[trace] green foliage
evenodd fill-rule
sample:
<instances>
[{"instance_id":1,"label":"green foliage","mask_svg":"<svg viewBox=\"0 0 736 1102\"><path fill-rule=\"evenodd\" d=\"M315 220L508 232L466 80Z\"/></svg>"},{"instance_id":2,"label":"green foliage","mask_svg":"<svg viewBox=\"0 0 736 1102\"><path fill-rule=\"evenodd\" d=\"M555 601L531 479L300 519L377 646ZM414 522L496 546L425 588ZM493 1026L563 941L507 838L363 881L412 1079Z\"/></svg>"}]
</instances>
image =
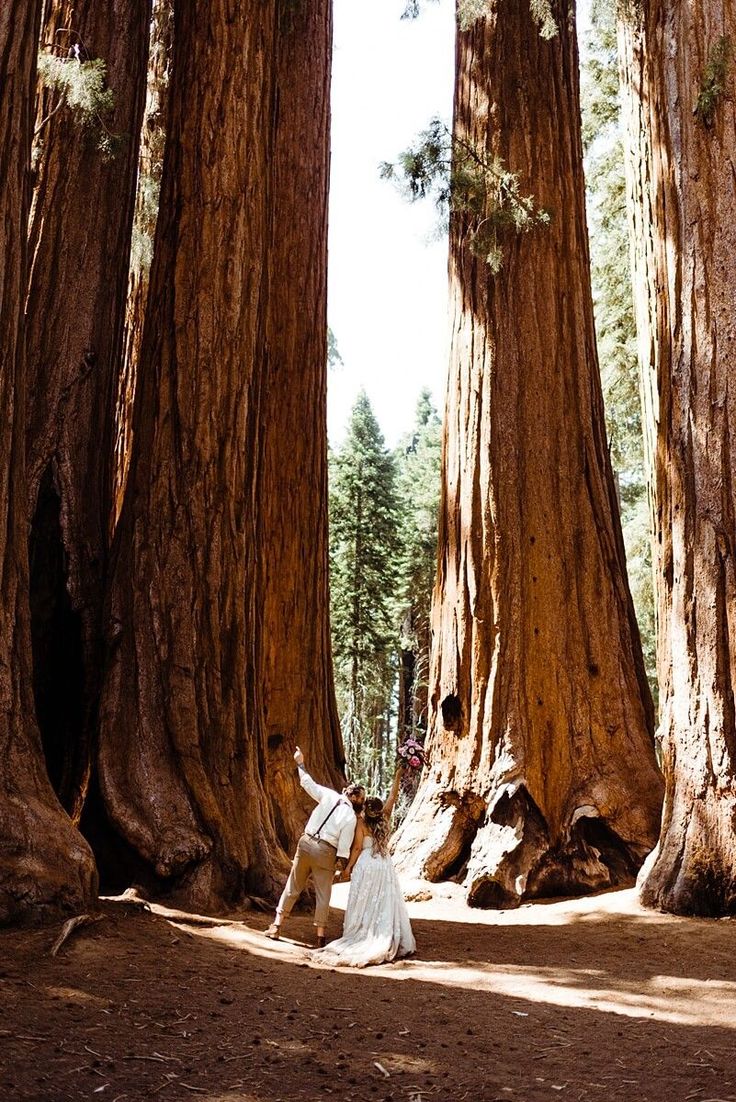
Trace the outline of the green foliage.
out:
<instances>
[{"instance_id":1,"label":"green foliage","mask_svg":"<svg viewBox=\"0 0 736 1102\"><path fill-rule=\"evenodd\" d=\"M725 91L728 69L732 54L732 47L730 38L724 34L718 38L711 48L706 66L703 75L699 92L694 109L695 116L708 128L712 124L716 108Z\"/></svg>"},{"instance_id":2,"label":"green foliage","mask_svg":"<svg viewBox=\"0 0 736 1102\"><path fill-rule=\"evenodd\" d=\"M367 396L362 392L355 403L344 445L330 457L330 548L332 633L336 687L350 772L374 790L384 785L393 765L392 723L396 666L396 621L395 596L398 580L399 529L396 462L386 446Z\"/></svg>"},{"instance_id":3,"label":"green foliage","mask_svg":"<svg viewBox=\"0 0 736 1102\"><path fill-rule=\"evenodd\" d=\"M557 25L552 12L551 0L528 0L532 16L539 25L541 37L548 39L557 35L558 31ZM460 0L457 6L458 22L461 30L466 30L479 19L487 15L490 10L489 0ZM408 0L402 18L416 18L420 13L422 0ZM519 0L508 0L515 3Z\"/></svg>"},{"instance_id":4,"label":"green foliage","mask_svg":"<svg viewBox=\"0 0 736 1102\"><path fill-rule=\"evenodd\" d=\"M530 9L533 17L539 25L541 38L549 39L558 35L558 28L551 9L551 0L530 0Z\"/></svg>"},{"instance_id":5,"label":"green foliage","mask_svg":"<svg viewBox=\"0 0 736 1102\"><path fill-rule=\"evenodd\" d=\"M155 231L158 215L160 187L162 178L166 136L164 125L165 104L171 72L173 35L173 13L168 0L153 0L149 61L142 144L131 249L131 269L136 272L148 271L152 262Z\"/></svg>"},{"instance_id":6,"label":"green foliage","mask_svg":"<svg viewBox=\"0 0 736 1102\"><path fill-rule=\"evenodd\" d=\"M78 60L74 57L59 57L43 49L38 55L38 77L40 86L56 94L57 100L53 107L36 128L37 137L52 116L62 107L68 108L80 125L94 135L97 147L106 157L113 157L119 149L122 138L109 130L104 119L113 110L115 101L113 91L106 86L107 66L102 58L84 61Z\"/></svg>"},{"instance_id":7,"label":"green foliage","mask_svg":"<svg viewBox=\"0 0 736 1102\"><path fill-rule=\"evenodd\" d=\"M617 43L616 20L611 14L608 0L595 0L591 6L591 19L594 29L588 47L582 79L582 129L584 146L587 153L595 139L599 137L605 138L617 130L619 115L619 83L617 63Z\"/></svg>"},{"instance_id":8,"label":"green foliage","mask_svg":"<svg viewBox=\"0 0 736 1102\"><path fill-rule=\"evenodd\" d=\"M586 170L591 247L591 269L602 383L612 462L618 481L624 539L630 583L642 640L646 668L656 700L655 626L649 506L645 478L635 323L629 259L623 155L619 123L615 12L608 3L598 1L591 9L592 32L583 73L583 130L587 149Z\"/></svg>"},{"instance_id":9,"label":"green foliage","mask_svg":"<svg viewBox=\"0 0 736 1102\"><path fill-rule=\"evenodd\" d=\"M464 139L452 136L447 126L435 117L424 132L420 134L415 145L400 155L398 166L385 161L380 168L382 178L398 182L409 201L431 197L445 222L451 214L465 216L470 228L469 244L472 252L485 261L494 275L501 269L503 257L503 243L510 233L521 234L549 223L549 213L537 206L534 197L521 192L518 175L509 170L502 160L474 147Z\"/></svg>"},{"instance_id":10,"label":"green foliage","mask_svg":"<svg viewBox=\"0 0 736 1102\"><path fill-rule=\"evenodd\" d=\"M137 183L136 213L132 231L130 267L135 271L150 269L153 256L153 243L159 204L160 183L161 175L141 174Z\"/></svg>"}]
</instances>

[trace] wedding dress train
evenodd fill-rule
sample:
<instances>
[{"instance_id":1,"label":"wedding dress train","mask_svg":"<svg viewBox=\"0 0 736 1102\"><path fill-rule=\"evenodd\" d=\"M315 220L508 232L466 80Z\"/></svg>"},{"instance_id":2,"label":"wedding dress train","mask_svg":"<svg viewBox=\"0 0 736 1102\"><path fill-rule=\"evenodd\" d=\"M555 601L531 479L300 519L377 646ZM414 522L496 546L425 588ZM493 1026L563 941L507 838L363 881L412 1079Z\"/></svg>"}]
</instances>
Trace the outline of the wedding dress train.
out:
<instances>
[{"instance_id":1,"label":"wedding dress train","mask_svg":"<svg viewBox=\"0 0 736 1102\"><path fill-rule=\"evenodd\" d=\"M312 959L331 965L358 967L381 964L414 953L416 946L407 910L391 856L374 853L373 838L366 837L360 854L353 868L342 937L312 954Z\"/></svg>"}]
</instances>

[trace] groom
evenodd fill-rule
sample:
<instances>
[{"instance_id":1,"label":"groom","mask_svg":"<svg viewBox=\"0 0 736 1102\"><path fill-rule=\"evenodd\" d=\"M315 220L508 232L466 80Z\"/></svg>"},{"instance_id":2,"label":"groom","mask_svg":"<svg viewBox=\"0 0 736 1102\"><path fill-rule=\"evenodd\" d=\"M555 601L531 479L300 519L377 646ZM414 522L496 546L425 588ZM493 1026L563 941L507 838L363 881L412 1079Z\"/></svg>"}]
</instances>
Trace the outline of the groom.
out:
<instances>
[{"instance_id":1,"label":"groom","mask_svg":"<svg viewBox=\"0 0 736 1102\"><path fill-rule=\"evenodd\" d=\"M265 933L271 940L278 940L283 919L288 915L305 887L310 873L314 882L316 902L314 923L317 929L317 947L324 947L331 891L336 871L342 872L348 860L356 828L356 815L362 810L365 800L365 789L357 784L350 784L340 793L317 784L306 771L303 754L297 746L294 759L298 767L300 784L317 804L298 843L290 874L276 910L275 920Z\"/></svg>"}]
</instances>

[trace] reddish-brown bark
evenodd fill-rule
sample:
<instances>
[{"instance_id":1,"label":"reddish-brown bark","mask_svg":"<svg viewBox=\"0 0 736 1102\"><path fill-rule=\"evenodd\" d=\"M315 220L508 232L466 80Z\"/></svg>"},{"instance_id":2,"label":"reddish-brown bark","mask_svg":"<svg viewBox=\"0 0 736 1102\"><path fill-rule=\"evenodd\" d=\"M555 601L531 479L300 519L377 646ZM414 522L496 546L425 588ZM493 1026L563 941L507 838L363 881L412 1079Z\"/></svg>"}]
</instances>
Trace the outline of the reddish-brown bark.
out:
<instances>
[{"instance_id":1,"label":"reddish-brown bark","mask_svg":"<svg viewBox=\"0 0 736 1102\"><path fill-rule=\"evenodd\" d=\"M650 178L640 190L653 215L654 245L649 256L648 279L657 289L655 322L658 416L656 443L656 524L660 699L666 794L660 843L642 877L641 896L645 904L680 913L721 914L736 911L736 576L734 570L734 535L736 528L736 454L733 435L736 418L733 365L736 346L734 256L736 252L736 116L733 54L736 10L733 0L712 0L700 5L681 5L668 0L652 0L642 9L640 103L651 142ZM723 88L705 115L694 110L708 78L708 66L726 40L726 63L720 75Z\"/></svg>"},{"instance_id":2,"label":"reddish-brown bark","mask_svg":"<svg viewBox=\"0 0 736 1102\"><path fill-rule=\"evenodd\" d=\"M639 364L645 468L651 511L653 532L655 512L655 459L658 417L656 307L657 291L654 266L655 222L652 206L653 198L651 186L652 162L651 138L644 89L646 58L641 4L633 3L621 7L622 14L618 26L619 60L622 122L625 134L624 153L633 291ZM653 541L653 556L656 561L658 545Z\"/></svg>"},{"instance_id":3,"label":"reddish-brown bark","mask_svg":"<svg viewBox=\"0 0 736 1102\"><path fill-rule=\"evenodd\" d=\"M132 422L137 366L141 345L157 216L168 108L168 85L173 45L174 14L171 0L153 0L145 109L141 134L131 256L125 317L123 358L118 378L115 412L115 427L112 513L110 527L113 533L121 510L132 451Z\"/></svg>"},{"instance_id":4,"label":"reddish-brown bark","mask_svg":"<svg viewBox=\"0 0 736 1102\"><path fill-rule=\"evenodd\" d=\"M262 772L263 712L259 646L258 469L261 375L256 369L265 265L270 238L267 209L275 4L249 0L234 7L225 0L182 7L177 16L161 200L134 414L134 452L118 538L111 597L111 658L102 701L99 764L101 796L114 832L158 882L202 906L237 897L245 891L275 892L286 864L273 828Z\"/></svg>"},{"instance_id":5,"label":"reddish-brown bark","mask_svg":"<svg viewBox=\"0 0 736 1102\"><path fill-rule=\"evenodd\" d=\"M36 0L8 0L0 9L0 188L0 408L4 413L0 427L0 921L82 907L96 894L96 874L91 853L62 810L48 781L33 707L28 608L27 526L25 510L23 308L27 271L26 235L27 231L32 110L40 5Z\"/></svg>"},{"instance_id":6,"label":"reddish-brown bark","mask_svg":"<svg viewBox=\"0 0 736 1102\"><path fill-rule=\"evenodd\" d=\"M150 0L118 0L102 5L91 0L51 0L46 5L41 41L60 52L79 44L82 59L103 58L107 66L107 82L114 94L114 111L84 127L66 106L57 111L58 92L44 91L39 108L36 182L30 226L30 270L27 309L28 386L28 505L31 522L31 601L36 705L50 772L61 801L76 820L81 813L90 773L102 661L102 618L111 503L113 410L120 360L139 136L144 99ZM115 155L106 157L97 146L103 128L117 136ZM64 64L78 66L72 57Z\"/></svg>"},{"instance_id":7,"label":"reddish-brown bark","mask_svg":"<svg viewBox=\"0 0 736 1102\"><path fill-rule=\"evenodd\" d=\"M276 41L269 188L270 221L264 296L265 315L258 370L262 373L258 507L258 585L262 614L259 636L266 761L266 783L281 842L290 849L301 833L312 804L299 785L292 757L295 744L302 746L312 771L324 783L343 785L343 750L333 684L329 625L326 396L327 374L327 205L328 201L332 22L331 0L283 6Z\"/></svg>"},{"instance_id":8,"label":"reddish-brown bark","mask_svg":"<svg viewBox=\"0 0 736 1102\"><path fill-rule=\"evenodd\" d=\"M577 51L574 20L566 2L553 3L560 33L548 42L540 37L528 5L497 2L458 40L454 133L474 148L500 157L551 216L551 224L506 241L504 267L495 277L470 248L468 215L452 218L450 270L453 328L444 440L439 569L434 598L429 765L398 842L403 866L433 879L463 874L472 905L509 906L534 896L582 892L627 881L656 841L662 788L654 756L652 707L627 580L617 501L607 449L593 324L581 152Z\"/></svg>"}]
</instances>

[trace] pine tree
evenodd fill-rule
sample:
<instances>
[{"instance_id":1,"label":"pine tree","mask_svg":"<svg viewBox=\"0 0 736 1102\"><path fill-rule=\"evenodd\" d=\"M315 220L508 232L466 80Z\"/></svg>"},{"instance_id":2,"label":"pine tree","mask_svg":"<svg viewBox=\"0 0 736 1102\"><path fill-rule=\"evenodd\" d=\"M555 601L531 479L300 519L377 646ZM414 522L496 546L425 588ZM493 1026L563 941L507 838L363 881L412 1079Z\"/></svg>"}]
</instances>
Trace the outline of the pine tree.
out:
<instances>
[{"instance_id":1,"label":"pine tree","mask_svg":"<svg viewBox=\"0 0 736 1102\"><path fill-rule=\"evenodd\" d=\"M374 789L382 786L392 765L390 741L397 633L395 596L398 580L399 527L396 461L385 442L367 396L363 391L354 405L345 442L330 461L330 533L332 630L337 694L350 773Z\"/></svg>"}]
</instances>

